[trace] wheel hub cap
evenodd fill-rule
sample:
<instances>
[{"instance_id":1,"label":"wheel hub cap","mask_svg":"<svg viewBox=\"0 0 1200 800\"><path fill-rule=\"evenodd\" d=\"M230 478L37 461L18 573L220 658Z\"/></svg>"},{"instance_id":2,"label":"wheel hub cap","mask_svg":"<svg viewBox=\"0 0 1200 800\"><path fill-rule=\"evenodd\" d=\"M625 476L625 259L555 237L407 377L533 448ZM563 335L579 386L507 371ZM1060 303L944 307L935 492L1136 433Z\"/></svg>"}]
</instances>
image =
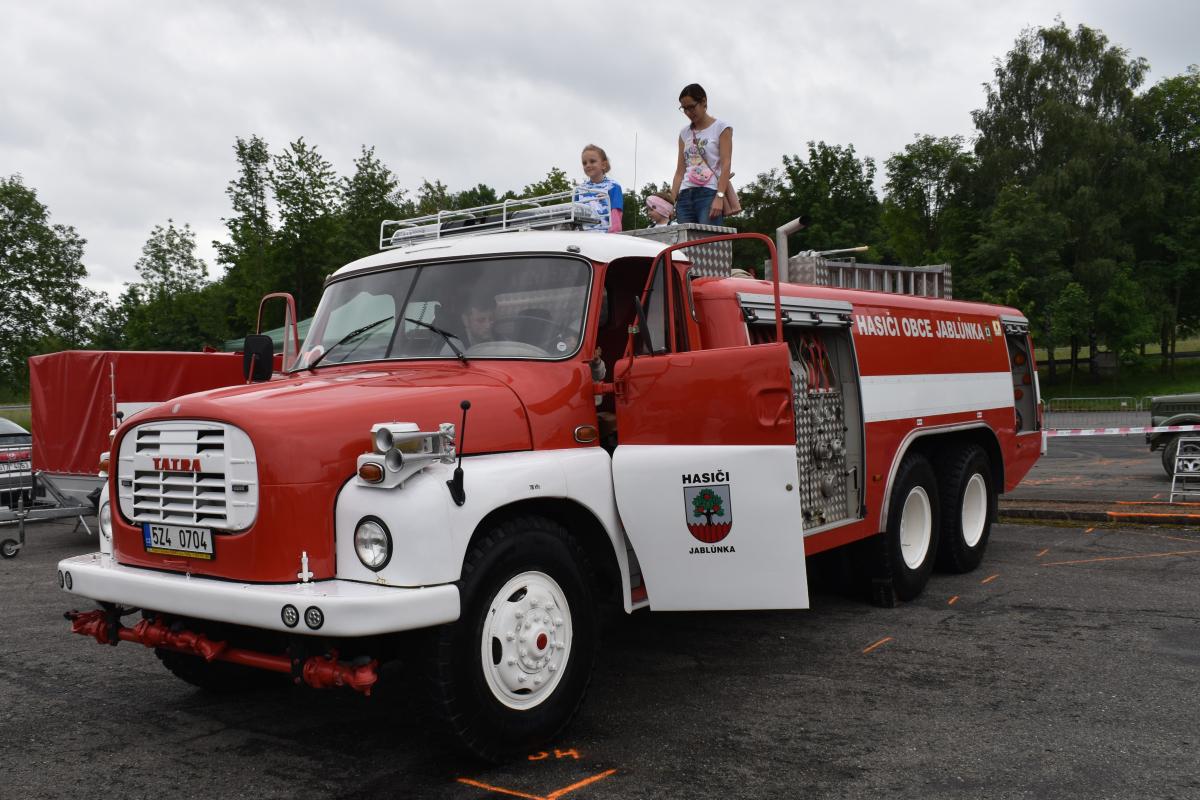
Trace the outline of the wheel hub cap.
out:
<instances>
[{"instance_id":1,"label":"wheel hub cap","mask_svg":"<svg viewBox=\"0 0 1200 800\"><path fill-rule=\"evenodd\" d=\"M494 595L485 621L481 647L484 674L490 689L499 701L512 708L525 709L538 705L550 695L560 679L569 658L572 629L569 607L561 588L550 576L539 572L527 572L512 578Z\"/></svg>"}]
</instances>

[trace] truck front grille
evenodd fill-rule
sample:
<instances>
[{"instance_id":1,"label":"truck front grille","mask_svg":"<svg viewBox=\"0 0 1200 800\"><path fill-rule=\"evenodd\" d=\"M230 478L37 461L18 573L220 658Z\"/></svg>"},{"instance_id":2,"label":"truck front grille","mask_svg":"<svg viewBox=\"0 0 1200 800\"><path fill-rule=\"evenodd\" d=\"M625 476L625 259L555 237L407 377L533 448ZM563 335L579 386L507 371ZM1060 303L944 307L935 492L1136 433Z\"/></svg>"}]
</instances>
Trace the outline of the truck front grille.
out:
<instances>
[{"instance_id":1,"label":"truck front grille","mask_svg":"<svg viewBox=\"0 0 1200 800\"><path fill-rule=\"evenodd\" d=\"M257 471L252 444L244 432L230 425L196 421L151 422L137 427L122 439L118 467L120 507L124 516L134 523L157 523L200 526L220 530L243 530L251 525L257 512L258 490Z\"/></svg>"}]
</instances>

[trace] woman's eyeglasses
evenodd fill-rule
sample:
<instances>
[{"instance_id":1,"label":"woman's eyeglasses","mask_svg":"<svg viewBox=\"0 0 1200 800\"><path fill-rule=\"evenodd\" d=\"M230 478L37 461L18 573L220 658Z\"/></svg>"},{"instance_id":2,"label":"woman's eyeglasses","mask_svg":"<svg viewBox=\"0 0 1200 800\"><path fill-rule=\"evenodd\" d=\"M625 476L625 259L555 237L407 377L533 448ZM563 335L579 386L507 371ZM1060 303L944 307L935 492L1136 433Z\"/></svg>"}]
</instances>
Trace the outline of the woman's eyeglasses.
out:
<instances>
[{"instance_id":1,"label":"woman's eyeglasses","mask_svg":"<svg viewBox=\"0 0 1200 800\"><path fill-rule=\"evenodd\" d=\"M697 108L702 103L698 102L688 105L680 105L679 110L686 114L691 112Z\"/></svg>"}]
</instances>

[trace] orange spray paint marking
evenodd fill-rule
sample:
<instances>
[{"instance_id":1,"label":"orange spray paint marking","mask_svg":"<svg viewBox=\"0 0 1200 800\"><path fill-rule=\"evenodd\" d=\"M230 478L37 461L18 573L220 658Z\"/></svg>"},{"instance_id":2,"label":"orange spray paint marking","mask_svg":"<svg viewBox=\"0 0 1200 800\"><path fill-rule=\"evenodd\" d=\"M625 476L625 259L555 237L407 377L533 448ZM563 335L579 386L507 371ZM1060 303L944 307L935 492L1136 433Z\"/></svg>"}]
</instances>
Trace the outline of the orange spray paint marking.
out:
<instances>
[{"instance_id":1,"label":"orange spray paint marking","mask_svg":"<svg viewBox=\"0 0 1200 800\"><path fill-rule=\"evenodd\" d=\"M1084 532L1084 534L1088 534L1092 533L1095 529L1096 528L1092 527L1087 529Z\"/></svg>"},{"instance_id":2,"label":"orange spray paint marking","mask_svg":"<svg viewBox=\"0 0 1200 800\"><path fill-rule=\"evenodd\" d=\"M948 605L953 605L958 601L959 597L960 596L956 595L951 597L948 601Z\"/></svg>"},{"instance_id":3,"label":"orange spray paint marking","mask_svg":"<svg viewBox=\"0 0 1200 800\"><path fill-rule=\"evenodd\" d=\"M487 791L530 800L557 800L569 793L611 776L616 773L617 769L610 769L589 777L568 786L555 790L544 796L531 794L488 784L466 778L458 778L457 782Z\"/></svg>"},{"instance_id":4,"label":"orange spray paint marking","mask_svg":"<svg viewBox=\"0 0 1200 800\"><path fill-rule=\"evenodd\" d=\"M487 791L494 792L510 796L524 798L527 800L547 800L541 796L529 794L491 785L465 778L458 778L457 782Z\"/></svg>"},{"instance_id":5,"label":"orange spray paint marking","mask_svg":"<svg viewBox=\"0 0 1200 800\"><path fill-rule=\"evenodd\" d=\"M611 769L587 778L569 786L555 791L546 796L546 800L555 800L570 792L604 779L616 773L616 769Z\"/></svg>"},{"instance_id":6,"label":"orange spray paint marking","mask_svg":"<svg viewBox=\"0 0 1200 800\"><path fill-rule=\"evenodd\" d=\"M864 654L870 653L872 651L893 640L894 637L888 636L865 648L862 652Z\"/></svg>"},{"instance_id":7,"label":"orange spray paint marking","mask_svg":"<svg viewBox=\"0 0 1200 800\"><path fill-rule=\"evenodd\" d=\"M1049 552L1049 548L1047 548L1042 550L1035 556L1039 558L1040 558Z\"/></svg>"},{"instance_id":8,"label":"orange spray paint marking","mask_svg":"<svg viewBox=\"0 0 1200 800\"><path fill-rule=\"evenodd\" d=\"M1200 554L1200 550L1189 550L1185 551L1179 551L1123 556L1100 557L1089 559L1045 563L1044 566L1050 566L1071 565L1104 562L1163 557L1194 555Z\"/></svg>"},{"instance_id":9,"label":"orange spray paint marking","mask_svg":"<svg viewBox=\"0 0 1200 800\"><path fill-rule=\"evenodd\" d=\"M986 578L981 581L981 585L985 585L993 581L999 577L999 573L990 576Z\"/></svg>"}]
</instances>

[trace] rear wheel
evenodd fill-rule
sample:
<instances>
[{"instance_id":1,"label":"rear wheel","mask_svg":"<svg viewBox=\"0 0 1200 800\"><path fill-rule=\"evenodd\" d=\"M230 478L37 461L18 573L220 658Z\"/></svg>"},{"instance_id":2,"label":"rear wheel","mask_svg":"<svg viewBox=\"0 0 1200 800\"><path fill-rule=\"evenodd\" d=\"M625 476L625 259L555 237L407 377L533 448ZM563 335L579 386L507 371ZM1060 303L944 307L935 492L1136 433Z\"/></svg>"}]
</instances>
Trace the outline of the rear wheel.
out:
<instances>
[{"instance_id":1,"label":"rear wheel","mask_svg":"<svg viewBox=\"0 0 1200 800\"><path fill-rule=\"evenodd\" d=\"M494 761L525 753L559 733L579 709L591 676L597 648L597 625L591 573L585 553L560 525L540 517L524 517L502 523L475 543L467 555L460 584L462 614L458 622L436 630L429 665L430 688L435 707L454 736L477 756Z\"/></svg>"},{"instance_id":2,"label":"rear wheel","mask_svg":"<svg viewBox=\"0 0 1200 800\"><path fill-rule=\"evenodd\" d=\"M939 498L936 476L928 460L918 453L910 453L903 460L897 473L890 500L887 526L883 543L883 566L885 573L892 581L897 598L905 601L913 599L920 595L929 579L935 560L939 536Z\"/></svg>"},{"instance_id":3,"label":"rear wheel","mask_svg":"<svg viewBox=\"0 0 1200 800\"><path fill-rule=\"evenodd\" d=\"M972 444L948 452L939 462L939 490L941 501L941 532L936 564L940 570L957 573L964 573L975 569L981 561L989 539L991 522L994 518L997 498L988 457L980 446Z\"/></svg>"}]
</instances>

